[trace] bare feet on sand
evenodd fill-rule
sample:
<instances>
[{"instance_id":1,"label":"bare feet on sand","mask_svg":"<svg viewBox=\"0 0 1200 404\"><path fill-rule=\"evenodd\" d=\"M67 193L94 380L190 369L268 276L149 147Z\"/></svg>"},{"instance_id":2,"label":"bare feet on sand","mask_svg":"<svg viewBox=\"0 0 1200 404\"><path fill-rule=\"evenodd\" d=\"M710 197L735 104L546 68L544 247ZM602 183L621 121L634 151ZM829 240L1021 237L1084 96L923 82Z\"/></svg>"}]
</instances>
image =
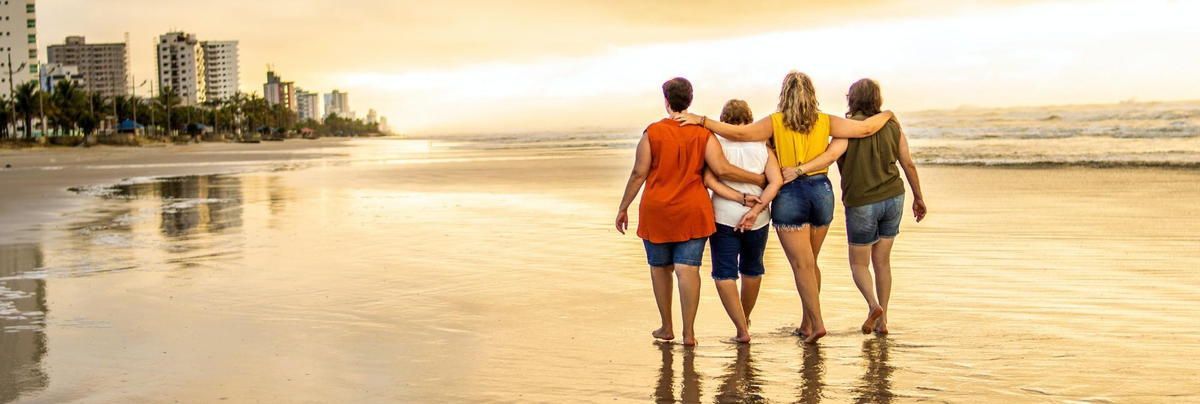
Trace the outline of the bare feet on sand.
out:
<instances>
[{"instance_id":1,"label":"bare feet on sand","mask_svg":"<svg viewBox=\"0 0 1200 404\"><path fill-rule=\"evenodd\" d=\"M695 337L690 337L686 336L681 341L682 345L687 346L695 346L697 345L697 341Z\"/></svg>"},{"instance_id":2,"label":"bare feet on sand","mask_svg":"<svg viewBox=\"0 0 1200 404\"><path fill-rule=\"evenodd\" d=\"M673 331L668 330L664 328L660 328L655 330L651 333L653 337L660 340L669 341L674 339Z\"/></svg>"},{"instance_id":3,"label":"bare feet on sand","mask_svg":"<svg viewBox=\"0 0 1200 404\"><path fill-rule=\"evenodd\" d=\"M876 328L875 326L874 332L881 335L885 335L888 334L888 330L886 322L882 319L879 319L881 320L877 322Z\"/></svg>"},{"instance_id":4,"label":"bare feet on sand","mask_svg":"<svg viewBox=\"0 0 1200 404\"><path fill-rule=\"evenodd\" d=\"M876 326L878 322L884 313L884 311L881 307L875 306L877 307L872 307L867 318L861 327L861 332L864 334L870 334Z\"/></svg>"},{"instance_id":5,"label":"bare feet on sand","mask_svg":"<svg viewBox=\"0 0 1200 404\"><path fill-rule=\"evenodd\" d=\"M826 335L826 330L822 328L814 331L812 333L805 336L805 343L810 344L815 344L820 339Z\"/></svg>"},{"instance_id":6,"label":"bare feet on sand","mask_svg":"<svg viewBox=\"0 0 1200 404\"><path fill-rule=\"evenodd\" d=\"M751 342L751 337L748 332L744 334L739 334L736 336L729 339L728 341L732 343L739 344L743 344Z\"/></svg>"}]
</instances>

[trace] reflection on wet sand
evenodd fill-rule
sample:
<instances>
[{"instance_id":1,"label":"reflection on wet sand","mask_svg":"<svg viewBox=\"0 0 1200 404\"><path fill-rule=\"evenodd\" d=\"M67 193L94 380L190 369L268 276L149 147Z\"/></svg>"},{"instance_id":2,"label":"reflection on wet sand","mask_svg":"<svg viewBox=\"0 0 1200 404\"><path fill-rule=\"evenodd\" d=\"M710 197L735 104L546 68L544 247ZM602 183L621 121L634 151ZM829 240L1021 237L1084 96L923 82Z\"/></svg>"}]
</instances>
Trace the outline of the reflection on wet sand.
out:
<instances>
[{"instance_id":1,"label":"reflection on wet sand","mask_svg":"<svg viewBox=\"0 0 1200 404\"><path fill-rule=\"evenodd\" d=\"M701 394L701 385L698 374L695 369L695 349L688 347L682 347L682 381L680 391L677 398L675 390L677 386L675 379L674 361L676 345L669 343L657 343L662 355L662 366L659 371L654 395L655 403L673 403L677 402L690 403L700 402Z\"/></svg>"},{"instance_id":2,"label":"reflection on wet sand","mask_svg":"<svg viewBox=\"0 0 1200 404\"><path fill-rule=\"evenodd\" d=\"M43 267L44 258L41 250L36 244L0 245L0 402L9 402L28 392L44 389L48 383L48 376L43 371L41 362L46 353L46 337L42 329L47 310L46 283L43 279L25 277L26 273Z\"/></svg>"},{"instance_id":3,"label":"reflection on wet sand","mask_svg":"<svg viewBox=\"0 0 1200 404\"><path fill-rule=\"evenodd\" d=\"M865 370L861 378L860 384L855 389L857 403L890 403L894 398L891 379L894 369L889 363L889 340L883 336L864 340L862 344L862 353L865 364Z\"/></svg>"},{"instance_id":4,"label":"reflection on wet sand","mask_svg":"<svg viewBox=\"0 0 1200 404\"><path fill-rule=\"evenodd\" d=\"M802 340L798 343L803 345L803 367L801 371L802 380L800 384L799 402L806 403L819 403L823 397L825 367L824 358L819 345L811 344L805 344Z\"/></svg>"},{"instance_id":5,"label":"reflection on wet sand","mask_svg":"<svg viewBox=\"0 0 1200 404\"><path fill-rule=\"evenodd\" d=\"M727 368L716 397L716 403L758 403L767 401L762 395L762 387L758 378L759 370L751 358L751 344L739 344L737 347L736 358Z\"/></svg>"}]
</instances>

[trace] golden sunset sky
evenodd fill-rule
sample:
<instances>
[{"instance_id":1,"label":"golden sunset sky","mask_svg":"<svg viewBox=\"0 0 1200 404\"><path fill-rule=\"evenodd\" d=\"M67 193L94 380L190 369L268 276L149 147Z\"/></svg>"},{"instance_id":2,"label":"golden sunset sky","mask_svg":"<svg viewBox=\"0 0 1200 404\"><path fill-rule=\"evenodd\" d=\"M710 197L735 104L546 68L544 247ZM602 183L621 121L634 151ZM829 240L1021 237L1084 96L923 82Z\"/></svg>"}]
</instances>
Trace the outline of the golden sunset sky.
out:
<instances>
[{"instance_id":1,"label":"golden sunset sky","mask_svg":"<svg viewBox=\"0 0 1200 404\"><path fill-rule=\"evenodd\" d=\"M845 87L860 77L873 77L884 86L886 107L900 111L936 108L1114 102L1125 100L1200 99L1200 23L1200 2L1159 0L1135 1L934 0L924 1L566 1L204 0L53 0L38 3L39 47L62 42L67 35L85 35L89 42L117 42L130 33L131 66L139 81L153 76L153 39L173 29L194 33L204 40L240 40L242 90L261 94L267 64L305 90L325 92L337 88L351 92L351 107L363 115L370 106L389 118L394 128L413 134L515 132L639 127L663 114L659 84L672 76L688 77L696 86L695 112L715 114L727 98L748 99L757 116L773 111L781 77L792 68L812 75L826 112L843 112Z\"/></svg>"}]
</instances>

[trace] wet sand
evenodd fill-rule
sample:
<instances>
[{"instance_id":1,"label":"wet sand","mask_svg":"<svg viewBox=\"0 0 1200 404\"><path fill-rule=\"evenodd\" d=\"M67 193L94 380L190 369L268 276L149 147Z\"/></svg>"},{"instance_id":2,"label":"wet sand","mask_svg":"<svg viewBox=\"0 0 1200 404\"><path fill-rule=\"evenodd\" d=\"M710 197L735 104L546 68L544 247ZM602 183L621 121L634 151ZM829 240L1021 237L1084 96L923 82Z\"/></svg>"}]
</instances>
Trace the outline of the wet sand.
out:
<instances>
[{"instance_id":1,"label":"wet sand","mask_svg":"<svg viewBox=\"0 0 1200 404\"><path fill-rule=\"evenodd\" d=\"M657 319L640 241L611 230L612 216L630 165L630 150L549 149L464 151L429 142L373 139L337 143L333 150L296 150L279 161L250 156L238 145L213 152L207 159L246 162L236 174L182 177L67 193L65 188L149 175L196 174L212 167L139 166L99 158L83 166L129 166L103 175L70 166L54 170L0 171L0 188L5 191L0 267L0 402L261 401L737 402L1186 401L1200 399L1200 349L1200 277L1193 267L1200 255L1199 171L1153 169L1012 169L922 166L930 216L919 225L906 216L893 258L895 279L889 337L862 336L856 330L867 310L848 274L841 207L819 260L824 275L823 306L830 333L819 346L806 346L788 332L799 323L799 299L774 233L766 254L767 272L748 347L720 343L733 332L704 268L697 348L655 343L647 337ZM14 207L54 206L34 222ZM44 190L10 192L35 183Z\"/></svg>"}]
</instances>

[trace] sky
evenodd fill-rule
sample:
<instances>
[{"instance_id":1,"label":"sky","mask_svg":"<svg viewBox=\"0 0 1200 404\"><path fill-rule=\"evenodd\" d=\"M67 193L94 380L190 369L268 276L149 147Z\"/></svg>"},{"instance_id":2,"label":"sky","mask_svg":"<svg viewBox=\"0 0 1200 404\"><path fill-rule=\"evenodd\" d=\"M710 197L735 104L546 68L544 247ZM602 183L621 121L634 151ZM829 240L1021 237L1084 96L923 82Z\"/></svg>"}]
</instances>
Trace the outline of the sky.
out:
<instances>
[{"instance_id":1,"label":"sky","mask_svg":"<svg viewBox=\"0 0 1200 404\"><path fill-rule=\"evenodd\" d=\"M132 67L137 83L154 75L153 42L162 33L180 30L196 34L202 40L240 40L241 89L261 94L267 66L308 91L349 90L351 107L361 116L374 107L399 132L412 134L507 133L638 128L663 115L660 83L674 76L688 77L697 89L693 112L716 114L728 98L746 99L758 117L774 110L782 77L792 69L812 75L824 111L843 112L845 88L858 78L873 77L883 86L886 107L898 112L933 109L1164 100L1200 99L1200 56L1196 43L1200 36L1200 2L1161 0L1129 1L1020 0L704 1L553 1L221 0L58 0L38 2L39 47L62 42L67 35L85 35L89 42L120 42L128 32Z\"/></svg>"}]
</instances>

